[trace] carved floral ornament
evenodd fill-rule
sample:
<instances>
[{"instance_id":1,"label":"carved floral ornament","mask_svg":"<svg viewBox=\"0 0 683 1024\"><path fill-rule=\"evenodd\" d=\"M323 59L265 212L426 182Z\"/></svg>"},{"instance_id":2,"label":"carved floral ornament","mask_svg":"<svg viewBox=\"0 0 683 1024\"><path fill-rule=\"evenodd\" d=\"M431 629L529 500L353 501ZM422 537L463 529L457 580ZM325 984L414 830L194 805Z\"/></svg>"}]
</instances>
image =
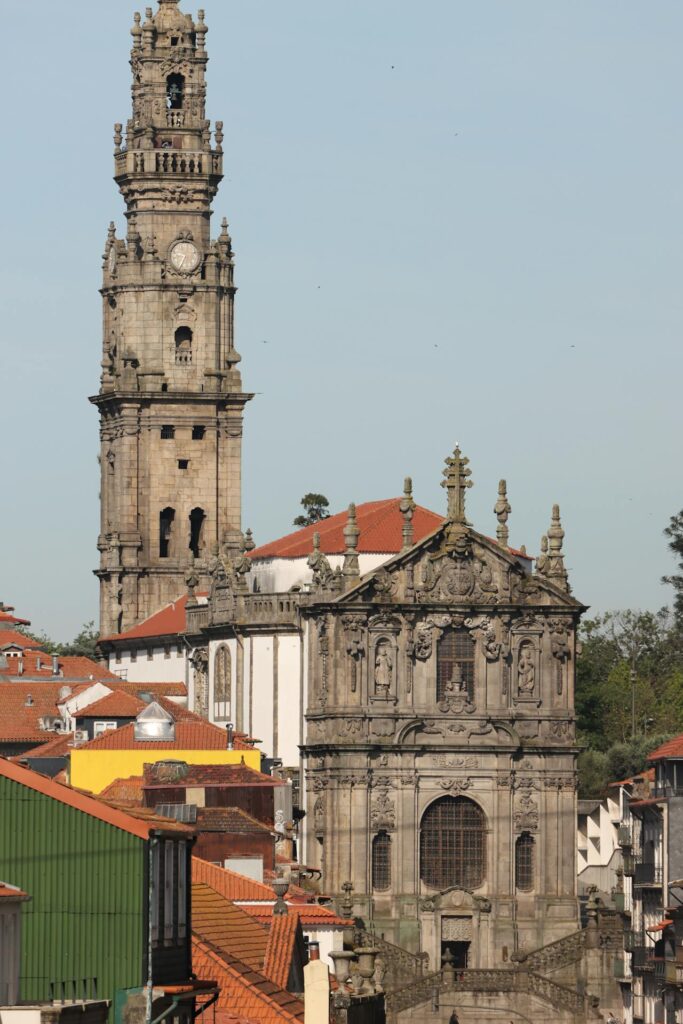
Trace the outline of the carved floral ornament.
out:
<instances>
[{"instance_id":1,"label":"carved floral ornament","mask_svg":"<svg viewBox=\"0 0 683 1024\"><path fill-rule=\"evenodd\" d=\"M483 559L470 554L469 549L466 557L460 557L456 550L450 554L436 553L428 558L423 567L421 583L416 587L416 599L422 603L442 600L450 602L460 602L473 601L485 604L496 603L499 588L494 581L492 567Z\"/></svg>"},{"instance_id":2,"label":"carved floral ornament","mask_svg":"<svg viewBox=\"0 0 683 1024\"><path fill-rule=\"evenodd\" d=\"M389 789L382 789L372 804L371 811L371 827L375 830L393 830L395 827L395 809L393 801L389 796Z\"/></svg>"}]
</instances>

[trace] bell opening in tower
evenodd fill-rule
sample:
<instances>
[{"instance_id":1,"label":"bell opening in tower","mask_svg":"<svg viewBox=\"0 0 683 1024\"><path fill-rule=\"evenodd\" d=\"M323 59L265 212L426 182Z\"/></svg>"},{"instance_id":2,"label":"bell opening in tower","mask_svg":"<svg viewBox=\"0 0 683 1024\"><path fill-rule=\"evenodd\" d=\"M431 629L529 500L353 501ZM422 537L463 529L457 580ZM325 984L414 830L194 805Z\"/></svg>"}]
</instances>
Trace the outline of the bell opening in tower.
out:
<instances>
[{"instance_id":1,"label":"bell opening in tower","mask_svg":"<svg viewBox=\"0 0 683 1024\"><path fill-rule=\"evenodd\" d=\"M168 76L167 81L167 93L168 109L175 110L179 110L183 108L185 80L183 75L175 73Z\"/></svg>"},{"instance_id":2,"label":"bell opening in tower","mask_svg":"<svg viewBox=\"0 0 683 1024\"><path fill-rule=\"evenodd\" d=\"M204 510L200 508L194 508L190 514L190 535L189 548L196 559L199 558L203 542L203 529L206 518Z\"/></svg>"}]
</instances>

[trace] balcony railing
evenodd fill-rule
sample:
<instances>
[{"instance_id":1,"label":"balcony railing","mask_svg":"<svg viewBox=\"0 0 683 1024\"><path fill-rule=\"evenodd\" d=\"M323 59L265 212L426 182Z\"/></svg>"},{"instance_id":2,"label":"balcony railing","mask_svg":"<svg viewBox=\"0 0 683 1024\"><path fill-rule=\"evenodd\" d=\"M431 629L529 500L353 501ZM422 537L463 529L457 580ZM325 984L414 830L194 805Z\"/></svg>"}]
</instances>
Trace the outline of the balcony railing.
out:
<instances>
[{"instance_id":1,"label":"balcony railing","mask_svg":"<svg viewBox=\"0 0 683 1024\"><path fill-rule=\"evenodd\" d=\"M653 965L655 978L657 981L664 982L665 980L665 972L666 962L663 957L652 957L651 961Z\"/></svg>"},{"instance_id":2,"label":"balcony railing","mask_svg":"<svg viewBox=\"0 0 683 1024\"><path fill-rule=\"evenodd\" d=\"M648 947L640 945L633 948L632 953L632 962L631 966L633 971L652 971L654 967L653 951L653 947Z\"/></svg>"},{"instance_id":3,"label":"balcony railing","mask_svg":"<svg viewBox=\"0 0 683 1024\"><path fill-rule=\"evenodd\" d=\"M652 862L644 862L635 864L634 881L634 885L653 885L658 886L662 884L662 874L661 867Z\"/></svg>"},{"instance_id":4,"label":"balcony railing","mask_svg":"<svg viewBox=\"0 0 683 1024\"><path fill-rule=\"evenodd\" d=\"M643 946L644 944L642 934L633 930L625 930L623 936L624 950L631 953L637 946Z\"/></svg>"},{"instance_id":5,"label":"balcony railing","mask_svg":"<svg viewBox=\"0 0 683 1024\"><path fill-rule=\"evenodd\" d=\"M667 959L664 963L664 981L670 985L675 985L679 987L683 987L683 964L676 961Z\"/></svg>"},{"instance_id":6,"label":"balcony railing","mask_svg":"<svg viewBox=\"0 0 683 1024\"><path fill-rule=\"evenodd\" d=\"M624 875L631 878L635 874L636 860L634 855L630 853L623 853L623 867Z\"/></svg>"}]
</instances>

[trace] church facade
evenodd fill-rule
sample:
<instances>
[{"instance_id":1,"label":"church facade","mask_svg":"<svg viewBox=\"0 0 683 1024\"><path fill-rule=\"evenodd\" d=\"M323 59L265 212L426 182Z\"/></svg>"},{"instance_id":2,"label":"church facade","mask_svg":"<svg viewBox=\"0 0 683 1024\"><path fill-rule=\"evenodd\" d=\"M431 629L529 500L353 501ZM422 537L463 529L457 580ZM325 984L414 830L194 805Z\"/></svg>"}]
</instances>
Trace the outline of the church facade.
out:
<instances>
[{"instance_id":1,"label":"church facade","mask_svg":"<svg viewBox=\"0 0 683 1024\"><path fill-rule=\"evenodd\" d=\"M101 631L111 650L111 668L127 641L133 653L145 634L135 625L182 598L182 623L173 622L174 665L188 683L190 706L208 718L256 735L264 723L267 755L286 758L298 778L302 861L321 872L322 888L377 935L440 966L444 957L455 967L496 968L577 931L576 866L576 756L574 697L577 625L585 607L571 595L563 555L563 530L556 505L537 560L510 547L507 522L511 510L503 480L495 503L496 539L475 530L465 515L471 470L458 447L445 463L446 512L421 529L409 481L393 512L401 519L399 543L360 550L357 510L351 505L334 557L329 557L314 530L309 550L278 570L241 530L241 436L245 403L233 330L233 252L226 225L211 239L211 208L222 174L222 124L212 134L205 116L206 23L179 12L177 0L159 0L158 13L136 18L132 31L133 113L125 129L115 126L115 178L126 204L126 238L110 229L104 256L104 336L101 389L92 400L99 410L101 439ZM153 632L140 672L170 657L170 636ZM130 656L128 679L135 680L137 654Z\"/></svg>"},{"instance_id":2,"label":"church facade","mask_svg":"<svg viewBox=\"0 0 683 1024\"><path fill-rule=\"evenodd\" d=\"M243 392L234 342L233 251L225 220L216 239L211 237L211 206L223 174L222 123L217 121L214 132L206 116L206 24L201 10L196 21L179 10L177 0L160 0L157 14L136 15L132 31L132 112L126 126L115 125L115 179L126 206L127 231L122 239L110 225L103 258L103 354L100 392L91 399L100 415L101 521L99 540L100 618L102 635L126 630L181 593L190 563L208 585L207 565L219 544L240 544L242 422L244 406L251 396Z\"/></svg>"}]
</instances>

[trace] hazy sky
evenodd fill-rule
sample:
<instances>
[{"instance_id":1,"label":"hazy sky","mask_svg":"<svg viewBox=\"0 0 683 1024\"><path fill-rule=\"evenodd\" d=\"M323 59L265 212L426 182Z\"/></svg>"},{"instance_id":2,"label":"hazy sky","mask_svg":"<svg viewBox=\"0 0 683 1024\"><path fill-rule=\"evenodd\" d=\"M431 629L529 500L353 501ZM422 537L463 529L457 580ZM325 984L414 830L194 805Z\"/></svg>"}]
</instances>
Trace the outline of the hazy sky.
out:
<instances>
[{"instance_id":1,"label":"hazy sky","mask_svg":"<svg viewBox=\"0 0 683 1024\"><path fill-rule=\"evenodd\" d=\"M470 457L475 484L467 507L477 529L491 533L498 478L508 478L512 543L536 552L554 501L561 503L568 566L576 595L596 610L626 606L657 607L670 598L658 578L673 567L661 529L683 504L680 451L682 432L681 275L683 148L681 140L683 5L677 0L428 0L420 5L406 0L207 0L210 117L225 120L226 176L214 210L229 217L237 259L237 338L245 388L258 393L247 411L244 450L244 523L261 543L287 532L303 492L325 492L334 508L401 493L403 476L413 474L416 500L438 511L445 507L440 469L457 439ZM123 229L122 202L113 183L112 126L129 115L131 3L33 0L7 7L2 188L2 470L0 598L59 638L71 638L85 619L97 618L98 421L86 398L97 391L99 377L101 256L110 219Z\"/></svg>"}]
</instances>

